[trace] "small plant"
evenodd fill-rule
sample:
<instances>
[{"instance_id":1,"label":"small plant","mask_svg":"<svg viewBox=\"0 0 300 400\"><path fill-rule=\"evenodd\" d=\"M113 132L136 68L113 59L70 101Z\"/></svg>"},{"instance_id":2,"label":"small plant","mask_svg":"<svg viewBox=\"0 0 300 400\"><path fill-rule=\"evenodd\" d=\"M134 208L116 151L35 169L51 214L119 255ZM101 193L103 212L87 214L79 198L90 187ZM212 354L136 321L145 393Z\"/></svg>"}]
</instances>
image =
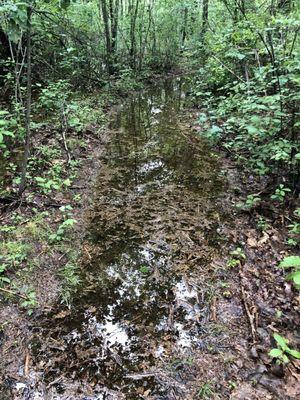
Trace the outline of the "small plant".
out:
<instances>
[{"instance_id":1,"label":"small plant","mask_svg":"<svg viewBox=\"0 0 300 400\"><path fill-rule=\"evenodd\" d=\"M245 260L246 258L246 256L242 248L238 247L236 249L230 252L231 257L227 264L227 266L231 268L240 265L241 261Z\"/></svg>"},{"instance_id":2,"label":"small plant","mask_svg":"<svg viewBox=\"0 0 300 400\"><path fill-rule=\"evenodd\" d=\"M277 364L288 363L289 361L289 356L291 356L297 359L300 359L300 353L296 350L292 349L288 346L289 342L286 338L283 337L276 333L275 332L273 336L276 342L277 346L278 347L274 348L268 353L270 357L275 358Z\"/></svg>"},{"instance_id":3,"label":"small plant","mask_svg":"<svg viewBox=\"0 0 300 400\"><path fill-rule=\"evenodd\" d=\"M149 268L146 266L140 266L140 268L139 269L142 274L148 274L149 272Z\"/></svg>"},{"instance_id":4,"label":"small plant","mask_svg":"<svg viewBox=\"0 0 300 400\"><path fill-rule=\"evenodd\" d=\"M211 399L214 394L214 391L211 382L206 382L208 383L203 384L200 389L198 393L198 398L201 399L208 400L206 399Z\"/></svg>"},{"instance_id":5,"label":"small plant","mask_svg":"<svg viewBox=\"0 0 300 400\"><path fill-rule=\"evenodd\" d=\"M63 240L65 236L66 231L70 228L77 222L75 219L69 218L60 224L56 232L56 233L50 235L49 238L50 242L53 243L59 242Z\"/></svg>"},{"instance_id":6,"label":"small plant","mask_svg":"<svg viewBox=\"0 0 300 400\"><path fill-rule=\"evenodd\" d=\"M6 156L10 153L9 152L7 148L7 139L10 138L10 140L14 139L16 135L17 132L21 138L24 133L24 128L20 127L17 121L17 119L13 118L8 111L4 110L0 110L0 147L1 151L3 151L5 156Z\"/></svg>"},{"instance_id":7,"label":"small plant","mask_svg":"<svg viewBox=\"0 0 300 400\"><path fill-rule=\"evenodd\" d=\"M252 195L248 195L245 204L245 206L250 209L257 205L257 204L261 202L261 198L258 195L254 194L250 194Z\"/></svg>"},{"instance_id":8,"label":"small plant","mask_svg":"<svg viewBox=\"0 0 300 400\"><path fill-rule=\"evenodd\" d=\"M80 203L82 199L81 194L75 194L73 198L74 202L79 203Z\"/></svg>"},{"instance_id":9,"label":"small plant","mask_svg":"<svg viewBox=\"0 0 300 400\"><path fill-rule=\"evenodd\" d=\"M7 264L9 264L9 267L13 267L17 266L26 259L28 254L31 249L31 247L27 244L21 243L17 241L7 241L5 242L4 242L0 245L0 249L1 255Z\"/></svg>"},{"instance_id":10,"label":"small plant","mask_svg":"<svg viewBox=\"0 0 300 400\"><path fill-rule=\"evenodd\" d=\"M28 316L32 314L34 309L37 305L36 295L35 291L31 290L26 293L26 295L27 299L21 302L21 307L27 309Z\"/></svg>"},{"instance_id":11,"label":"small plant","mask_svg":"<svg viewBox=\"0 0 300 400\"><path fill-rule=\"evenodd\" d=\"M236 207L242 210L250 210L254 207L261 202L261 198L258 195L254 194L250 194L252 195L248 195L245 202L241 202L237 203Z\"/></svg>"},{"instance_id":12,"label":"small plant","mask_svg":"<svg viewBox=\"0 0 300 400\"><path fill-rule=\"evenodd\" d=\"M288 225L289 230L289 234L288 243L291 245L295 246L299 243L300 231L300 223L298 222L293 222L292 224Z\"/></svg>"},{"instance_id":13,"label":"small plant","mask_svg":"<svg viewBox=\"0 0 300 400\"><path fill-rule=\"evenodd\" d=\"M229 268L233 268L239 265L240 264L240 260L233 258L232 258L228 261L227 265Z\"/></svg>"},{"instance_id":14,"label":"small plant","mask_svg":"<svg viewBox=\"0 0 300 400\"><path fill-rule=\"evenodd\" d=\"M62 188L63 186L68 187L71 185L70 179L64 179L66 180L60 179L58 176L54 176L54 179L50 178L36 177L34 178L39 188L41 188L41 189L44 194L48 194L54 190L58 190Z\"/></svg>"},{"instance_id":15,"label":"small plant","mask_svg":"<svg viewBox=\"0 0 300 400\"><path fill-rule=\"evenodd\" d=\"M234 381L230 380L228 381L228 385L230 389L231 390L232 390L236 389L237 385Z\"/></svg>"},{"instance_id":16,"label":"small plant","mask_svg":"<svg viewBox=\"0 0 300 400\"><path fill-rule=\"evenodd\" d=\"M239 247L237 248L231 252L229 253L237 259L243 260L246 259L246 256L243 250L241 250L243 249Z\"/></svg>"},{"instance_id":17,"label":"small plant","mask_svg":"<svg viewBox=\"0 0 300 400\"><path fill-rule=\"evenodd\" d=\"M0 267L0 288L3 284L10 283L10 279L6 276L3 274L5 273L7 268L7 264L1 264Z\"/></svg>"},{"instance_id":18,"label":"small plant","mask_svg":"<svg viewBox=\"0 0 300 400\"><path fill-rule=\"evenodd\" d=\"M260 217L258 221L257 222L257 228L262 231L264 231L268 229L269 227L269 225L265 219L266 218Z\"/></svg>"},{"instance_id":19,"label":"small plant","mask_svg":"<svg viewBox=\"0 0 300 400\"><path fill-rule=\"evenodd\" d=\"M71 205L63 205L65 206L61 206L59 209L63 214L70 215L70 213L73 209Z\"/></svg>"},{"instance_id":20,"label":"small plant","mask_svg":"<svg viewBox=\"0 0 300 400\"><path fill-rule=\"evenodd\" d=\"M70 96L69 83L65 80L59 80L54 83L49 83L47 87L41 89L40 95L38 101L37 108L41 110L46 115L52 112L56 112L60 111L62 107L67 101ZM41 86L39 83L37 86Z\"/></svg>"},{"instance_id":21,"label":"small plant","mask_svg":"<svg viewBox=\"0 0 300 400\"><path fill-rule=\"evenodd\" d=\"M281 183L277 189L276 188L275 195L274 193L271 197L271 199L277 201L281 203L283 203L287 194L288 193L292 190L286 187L282 184Z\"/></svg>"},{"instance_id":22,"label":"small plant","mask_svg":"<svg viewBox=\"0 0 300 400\"><path fill-rule=\"evenodd\" d=\"M59 272L58 274L61 279L62 277L62 289L60 294L61 300L61 302L65 304L70 308L71 304L71 299L72 295L76 290L81 281L79 273L79 266L75 263L67 263Z\"/></svg>"},{"instance_id":23,"label":"small plant","mask_svg":"<svg viewBox=\"0 0 300 400\"><path fill-rule=\"evenodd\" d=\"M288 280L292 280L297 288L299 289L300 287L300 256L290 256L284 258L279 265L279 267L286 269L292 269L292 272L285 278Z\"/></svg>"}]
</instances>

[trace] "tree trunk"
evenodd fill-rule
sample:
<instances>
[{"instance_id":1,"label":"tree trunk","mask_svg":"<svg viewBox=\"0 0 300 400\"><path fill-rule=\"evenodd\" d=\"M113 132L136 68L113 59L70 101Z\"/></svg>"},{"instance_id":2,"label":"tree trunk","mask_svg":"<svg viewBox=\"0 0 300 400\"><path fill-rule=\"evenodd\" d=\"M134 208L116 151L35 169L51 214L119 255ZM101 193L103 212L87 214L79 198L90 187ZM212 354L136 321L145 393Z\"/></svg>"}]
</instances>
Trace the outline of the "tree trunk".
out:
<instances>
[{"instance_id":1,"label":"tree trunk","mask_svg":"<svg viewBox=\"0 0 300 400\"><path fill-rule=\"evenodd\" d=\"M110 30L108 13L106 0L100 0L100 3L101 7L105 33L106 49L106 64L107 70L109 74L112 74L112 69L111 54L111 37Z\"/></svg>"},{"instance_id":2,"label":"tree trunk","mask_svg":"<svg viewBox=\"0 0 300 400\"><path fill-rule=\"evenodd\" d=\"M31 88L32 84L31 63L31 25L32 9L31 4L29 1L27 4L27 23L26 32L27 54L27 88L26 99L25 122L25 126L26 132L25 139L24 154L22 164L21 173L21 177L18 194L20 198L25 190L26 184L26 176L28 161L30 153L31 137Z\"/></svg>"},{"instance_id":3,"label":"tree trunk","mask_svg":"<svg viewBox=\"0 0 300 400\"><path fill-rule=\"evenodd\" d=\"M111 47L112 57L114 60L117 47L117 41L118 27L119 7L119 0L110 0L110 10L111 30Z\"/></svg>"},{"instance_id":4,"label":"tree trunk","mask_svg":"<svg viewBox=\"0 0 300 400\"><path fill-rule=\"evenodd\" d=\"M187 32L188 14L188 7L185 7L183 13L183 20L182 37L181 44L182 48L184 47L186 38L187 36Z\"/></svg>"},{"instance_id":5,"label":"tree trunk","mask_svg":"<svg viewBox=\"0 0 300 400\"><path fill-rule=\"evenodd\" d=\"M209 7L209 0L203 0L202 15L202 24L201 37L201 41L203 45L205 38L205 36L207 31L208 25Z\"/></svg>"},{"instance_id":6,"label":"tree trunk","mask_svg":"<svg viewBox=\"0 0 300 400\"><path fill-rule=\"evenodd\" d=\"M139 6L139 0L135 0L135 5L134 2L130 5L130 15L131 19L130 26L130 62L132 69L136 69L136 35L135 37L136 23Z\"/></svg>"}]
</instances>

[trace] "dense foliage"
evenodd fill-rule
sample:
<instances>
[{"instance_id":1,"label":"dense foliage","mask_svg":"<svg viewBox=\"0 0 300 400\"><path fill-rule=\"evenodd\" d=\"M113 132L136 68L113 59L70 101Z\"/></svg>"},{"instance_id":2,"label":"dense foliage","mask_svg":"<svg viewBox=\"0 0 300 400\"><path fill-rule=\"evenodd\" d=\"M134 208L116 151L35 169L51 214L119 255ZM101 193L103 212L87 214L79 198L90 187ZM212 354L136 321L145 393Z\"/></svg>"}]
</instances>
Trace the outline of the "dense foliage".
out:
<instances>
[{"instance_id":1,"label":"dense foliage","mask_svg":"<svg viewBox=\"0 0 300 400\"><path fill-rule=\"evenodd\" d=\"M69 100L74 89L89 90L99 87L114 88L123 92L138 87L141 80L153 74L184 65L194 70L194 85L192 89L196 104L201 108L200 123L206 136L220 143L240 161L261 176L273 176L273 188L298 194L299 188L299 165L300 161L299 144L299 3L291 0L256 0L250 4L244 0L163 1L145 0L111 0L73 1L67 0L29 1L4 0L0 7L0 33L1 47L0 80L4 102L1 112L0 145L4 156L9 160L11 148L25 141L25 149L21 177L16 180L20 183L19 195L24 190L26 171L29 157L31 132L36 126L31 120L32 113L46 115L53 113L60 116L60 124L80 129L83 125L78 106Z\"/></svg>"},{"instance_id":2,"label":"dense foliage","mask_svg":"<svg viewBox=\"0 0 300 400\"><path fill-rule=\"evenodd\" d=\"M222 143L227 150L234 153L237 159L261 176L273 175L277 183L291 185L294 191L299 183L299 164L300 160L299 145L299 42L298 38L299 26L299 5L291 1L254 2L250 5L245 2L232 2L224 1L219 3L214 15L213 28L207 32L205 46L203 50L207 52L208 57L201 71L201 77L198 81L196 95L206 110L200 117L200 122L208 126L207 135L211 138Z\"/></svg>"}]
</instances>

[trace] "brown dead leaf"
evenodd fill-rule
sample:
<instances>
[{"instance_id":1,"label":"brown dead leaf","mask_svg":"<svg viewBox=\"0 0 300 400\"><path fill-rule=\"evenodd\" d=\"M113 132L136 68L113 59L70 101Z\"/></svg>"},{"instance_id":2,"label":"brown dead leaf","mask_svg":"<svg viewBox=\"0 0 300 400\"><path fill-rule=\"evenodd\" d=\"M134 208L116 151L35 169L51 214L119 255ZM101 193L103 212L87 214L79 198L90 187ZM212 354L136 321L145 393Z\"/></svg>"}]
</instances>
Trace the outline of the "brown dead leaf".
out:
<instances>
[{"instance_id":1,"label":"brown dead leaf","mask_svg":"<svg viewBox=\"0 0 300 400\"><path fill-rule=\"evenodd\" d=\"M62 319L66 317L66 316L70 314L70 311L68 310L64 310L60 312L53 317L56 319Z\"/></svg>"},{"instance_id":2,"label":"brown dead leaf","mask_svg":"<svg viewBox=\"0 0 300 400\"><path fill-rule=\"evenodd\" d=\"M265 232L264 232L262 237L258 242L259 245L262 245L266 243L269 239L269 235Z\"/></svg>"},{"instance_id":3,"label":"brown dead leaf","mask_svg":"<svg viewBox=\"0 0 300 400\"><path fill-rule=\"evenodd\" d=\"M257 248L258 246L258 244L255 238L250 237L247 239L247 243L249 247L253 248Z\"/></svg>"}]
</instances>

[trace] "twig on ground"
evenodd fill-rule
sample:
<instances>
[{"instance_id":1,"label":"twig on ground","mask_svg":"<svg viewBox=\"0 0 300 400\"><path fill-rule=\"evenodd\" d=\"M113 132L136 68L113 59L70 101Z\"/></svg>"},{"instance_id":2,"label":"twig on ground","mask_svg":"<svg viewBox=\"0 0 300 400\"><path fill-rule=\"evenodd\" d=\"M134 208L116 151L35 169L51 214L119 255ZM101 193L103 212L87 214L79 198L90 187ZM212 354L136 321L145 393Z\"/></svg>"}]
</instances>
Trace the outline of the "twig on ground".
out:
<instances>
[{"instance_id":1,"label":"twig on ground","mask_svg":"<svg viewBox=\"0 0 300 400\"><path fill-rule=\"evenodd\" d=\"M245 290L242 279L243 277L241 270L240 269L239 276L240 276L241 290L242 298L245 310L250 324L253 343L256 343L257 339L257 335L255 325L256 317L256 313L251 313L251 311L247 302ZM240 262L240 266L241 268L241 264Z\"/></svg>"},{"instance_id":2,"label":"twig on ground","mask_svg":"<svg viewBox=\"0 0 300 400\"><path fill-rule=\"evenodd\" d=\"M216 297L213 297L211 307L211 320L215 322L216 322L217 319L216 314Z\"/></svg>"},{"instance_id":3,"label":"twig on ground","mask_svg":"<svg viewBox=\"0 0 300 400\"><path fill-rule=\"evenodd\" d=\"M19 297L23 299L28 300L28 297L13 291L9 290L10 289L0 288L0 292L1 291L5 293L11 294L15 296Z\"/></svg>"},{"instance_id":4,"label":"twig on ground","mask_svg":"<svg viewBox=\"0 0 300 400\"><path fill-rule=\"evenodd\" d=\"M29 372L29 371L30 355L28 349L26 349L25 362L24 369L24 373L25 377L27 377Z\"/></svg>"}]
</instances>

